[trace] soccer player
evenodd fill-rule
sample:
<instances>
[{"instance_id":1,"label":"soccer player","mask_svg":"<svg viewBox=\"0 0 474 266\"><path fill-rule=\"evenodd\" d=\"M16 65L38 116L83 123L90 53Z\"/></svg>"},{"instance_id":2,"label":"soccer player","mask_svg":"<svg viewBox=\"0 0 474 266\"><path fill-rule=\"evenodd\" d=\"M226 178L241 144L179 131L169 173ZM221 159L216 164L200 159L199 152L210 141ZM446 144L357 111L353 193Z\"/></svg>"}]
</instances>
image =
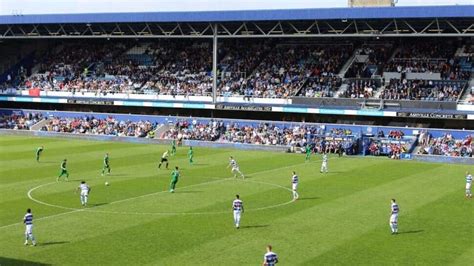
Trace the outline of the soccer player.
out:
<instances>
[{"instance_id":1,"label":"soccer player","mask_svg":"<svg viewBox=\"0 0 474 266\"><path fill-rule=\"evenodd\" d=\"M36 153L36 161L39 162L40 156L44 149L44 148L45 147L41 146L37 148Z\"/></svg>"},{"instance_id":2,"label":"soccer player","mask_svg":"<svg viewBox=\"0 0 474 266\"><path fill-rule=\"evenodd\" d=\"M190 165L191 164L193 164L193 155L194 153L191 145L189 148L188 154L189 160Z\"/></svg>"},{"instance_id":3,"label":"soccer player","mask_svg":"<svg viewBox=\"0 0 474 266\"><path fill-rule=\"evenodd\" d=\"M472 175L468 172L466 172L466 183L465 190L466 188L465 194L466 198L472 198L471 188L472 184Z\"/></svg>"},{"instance_id":4,"label":"soccer player","mask_svg":"<svg viewBox=\"0 0 474 266\"><path fill-rule=\"evenodd\" d=\"M311 148L309 144L307 144L305 148L305 149L306 154L305 161L309 161L310 160L311 152Z\"/></svg>"},{"instance_id":5,"label":"soccer player","mask_svg":"<svg viewBox=\"0 0 474 266\"><path fill-rule=\"evenodd\" d=\"M235 227L239 230L240 226L241 215L244 211L243 203L240 199L239 195L236 195L236 199L233 201L232 206Z\"/></svg>"},{"instance_id":6,"label":"soccer player","mask_svg":"<svg viewBox=\"0 0 474 266\"><path fill-rule=\"evenodd\" d=\"M240 170L238 165L234 158L231 156L230 155L230 160L229 164L227 168L232 167L231 173L233 173L235 178L237 177L237 173L239 173L243 179L245 178L243 174Z\"/></svg>"},{"instance_id":7,"label":"soccer player","mask_svg":"<svg viewBox=\"0 0 474 266\"><path fill-rule=\"evenodd\" d=\"M61 164L61 170L59 176L58 175L57 180L58 182L60 178L64 175L66 175L66 181L68 181L69 174L66 167L67 161L67 159L64 159Z\"/></svg>"},{"instance_id":8,"label":"soccer player","mask_svg":"<svg viewBox=\"0 0 474 266\"><path fill-rule=\"evenodd\" d=\"M327 166L328 162L328 158L327 153L324 153L323 155L323 159L320 171L320 173L324 173L322 172L328 173L328 168Z\"/></svg>"},{"instance_id":9,"label":"soccer player","mask_svg":"<svg viewBox=\"0 0 474 266\"><path fill-rule=\"evenodd\" d=\"M390 225L392 233L393 234L397 234L398 232L398 219L399 207L395 199L392 199L391 202L391 208Z\"/></svg>"},{"instance_id":10,"label":"soccer player","mask_svg":"<svg viewBox=\"0 0 474 266\"><path fill-rule=\"evenodd\" d=\"M178 167L176 165L175 170L172 171L171 175L170 192L173 193L174 193L175 188L178 181L180 174Z\"/></svg>"},{"instance_id":11,"label":"soccer player","mask_svg":"<svg viewBox=\"0 0 474 266\"><path fill-rule=\"evenodd\" d=\"M278 264L278 255L272 251L272 246L270 245L267 246L267 251L264 256L264 262L263 260L262 266L274 266L277 262Z\"/></svg>"},{"instance_id":12,"label":"soccer player","mask_svg":"<svg viewBox=\"0 0 474 266\"><path fill-rule=\"evenodd\" d=\"M88 196L91 190L91 189L88 184L84 181L81 181L80 185L77 187L76 192L79 191L80 191L80 199L82 206L86 207L88 200Z\"/></svg>"},{"instance_id":13,"label":"soccer player","mask_svg":"<svg viewBox=\"0 0 474 266\"><path fill-rule=\"evenodd\" d=\"M109 155L110 154L106 153L103 161L103 165L102 174L100 175L104 176L106 170L107 170L107 174L110 174L111 168L110 169L109 159Z\"/></svg>"},{"instance_id":14,"label":"soccer player","mask_svg":"<svg viewBox=\"0 0 474 266\"><path fill-rule=\"evenodd\" d=\"M176 153L176 139L174 139L172 141L171 154L173 157Z\"/></svg>"},{"instance_id":15,"label":"soccer player","mask_svg":"<svg viewBox=\"0 0 474 266\"><path fill-rule=\"evenodd\" d=\"M33 246L36 246L36 241L33 235L32 228L33 230L33 216L29 207L23 219L23 223L24 223L26 227L25 234L25 240L24 245L28 245L28 240L31 240Z\"/></svg>"},{"instance_id":16,"label":"soccer player","mask_svg":"<svg viewBox=\"0 0 474 266\"><path fill-rule=\"evenodd\" d=\"M293 196L293 200L297 200L299 198L299 194L297 193L298 181L298 176L297 176L295 171L293 171L292 174L292 188Z\"/></svg>"},{"instance_id":17,"label":"soccer player","mask_svg":"<svg viewBox=\"0 0 474 266\"><path fill-rule=\"evenodd\" d=\"M159 164L158 168L161 169L161 167L162 163L166 162L166 169L168 169L169 162L168 164L169 151L167 150L162 154L160 163Z\"/></svg>"}]
</instances>

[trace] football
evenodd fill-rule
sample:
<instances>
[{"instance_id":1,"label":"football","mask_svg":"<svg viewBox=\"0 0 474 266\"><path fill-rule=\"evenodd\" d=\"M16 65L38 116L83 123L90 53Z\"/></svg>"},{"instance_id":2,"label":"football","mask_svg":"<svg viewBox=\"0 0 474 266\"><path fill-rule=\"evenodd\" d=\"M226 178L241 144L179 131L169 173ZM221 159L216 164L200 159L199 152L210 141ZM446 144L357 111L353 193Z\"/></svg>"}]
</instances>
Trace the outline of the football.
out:
<instances>
[{"instance_id":1,"label":"football","mask_svg":"<svg viewBox=\"0 0 474 266\"><path fill-rule=\"evenodd\" d=\"M105 186L109 186L109 183L107 182L105 182Z\"/></svg>"}]
</instances>

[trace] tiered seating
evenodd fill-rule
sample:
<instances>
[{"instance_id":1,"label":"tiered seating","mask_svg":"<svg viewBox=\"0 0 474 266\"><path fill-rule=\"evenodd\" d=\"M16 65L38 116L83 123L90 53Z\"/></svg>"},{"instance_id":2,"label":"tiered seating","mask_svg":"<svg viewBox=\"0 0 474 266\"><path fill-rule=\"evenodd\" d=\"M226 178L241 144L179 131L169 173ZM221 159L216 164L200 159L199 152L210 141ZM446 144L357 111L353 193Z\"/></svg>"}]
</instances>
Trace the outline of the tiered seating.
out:
<instances>
[{"instance_id":1,"label":"tiered seating","mask_svg":"<svg viewBox=\"0 0 474 266\"><path fill-rule=\"evenodd\" d=\"M41 121L43 118L42 114L34 113L21 113L23 114L1 115L0 118L0 128L8 129L23 130L30 130L31 126L32 126Z\"/></svg>"},{"instance_id":2,"label":"tiered seating","mask_svg":"<svg viewBox=\"0 0 474 266\"><path fill-rule=\"evenodd\" d=\"M411 146L414 142L414 138L405 138L404 132L397 130L391 130L387 133L381 130L377 133L377 137L370 139L370 142L367 146L367 150L368 154L375 156L387 156L392 159L400 159L401 154L409 151Z\"/></svg>"},{"instance_id":3,"label":"tiered seating","mask_svg":"<svg viewBox=\"0 0 474 266\"><path fill-rule=\"evenodd\" d=\"M352 64L345 74L345 78L371 78L375 71L377 71L378 67L383 65L388 59L393 49L391 44L388 45L384 44L366 44L356 51L356 55L361 57L366 56L368 60L361 62L356 61Z\"/></svg>"},{"instance_id":4,"label":"tiered seating","mask_svg":"<svg viewBox=\"0 0 474 266\"><path fill-rule=\"evenodd\" d=\"M348 86L346 90L340 95L340 97L349 98L370 98L374 97L375 93L376 92L378 88L377 84L381 84L375 80L367 79L350 79L352 80L348 80Z\"/></svg>"},{"instance_id":5,"label":"tiered seating","mask_svg":"<svg viewBox=\"0 0 474 266\"><path fill-rule=\"evenodd\" d=\"M138 137L154 137L154 132L153 132L157 125L148 121L128 121L118 120L113 117L109 117L105 119L100 119L92 117L68 118L56 117L49 119L48 123L40 130L44 131L48 131L68 133L81 134L106 135Z\"/></svg>"},{"instance_id":6,"label":"tiered seating","mask_svg":"<svg viewBox=\"0 0 474 266\"><path fill-rule=\"evenodd\" d=\"M472 135L466 135L466 137L462 139L458 139L454 138L451 134L446 134L440 137L435 138L431 136L431 134L427 133L424 140L421 144L421 147L418 154L424 154L444 156L467 157L473 157L474 143Z\"/></svg>"},{"instance_id":7,"label":"tiered seating","mask_svg":"<svg viewBox=\"0 0 474 266\"><path fill-rule=\"evenodd\" d=\"M381 92L380 98L394 100L417 100L440 101L456 101L466 83L461 81L427 80L405 80L390 80L390 84Z\"/></svg>"}]
</instances>

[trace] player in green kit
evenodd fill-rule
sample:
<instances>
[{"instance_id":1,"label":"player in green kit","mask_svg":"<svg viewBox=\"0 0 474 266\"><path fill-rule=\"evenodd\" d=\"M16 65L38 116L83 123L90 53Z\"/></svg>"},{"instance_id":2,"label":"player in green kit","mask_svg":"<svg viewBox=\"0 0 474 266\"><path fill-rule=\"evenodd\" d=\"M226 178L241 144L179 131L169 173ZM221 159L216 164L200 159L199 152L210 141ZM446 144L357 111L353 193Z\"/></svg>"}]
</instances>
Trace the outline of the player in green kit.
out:
<instances>
[{"instance_id":1,"label":"player in green kit","mask_svg":"<svg viewBox=\"0 0 474 266\"><path fill-rule=\"evenodd\" d=\"M170 192L173 193L174 193L175 188L178 181L178 179L180 175L178 167L176 165L175 170L172 171L171 175Z\"/></svg>"},{"instance_id":2,"label":"player in green kit","mask_svg":"<svg viewBox=\"0 0 474 266\"><path fill-rule=\"evenodd\" d=\"M109 155L107 152L106 154L103 161L103 165L102 174L100 175L104 176L106 170L107 170L107 174L110 174L111 169L109 163Z\"/></svg>"},{"instance_id":3,"label":"player in green kit","mask_svg":"<svg viewBox=\"0 0 474 266\"><path fill-rule=\"evenodd\" d=\"M67 159L64 159L61 164L61 170L60 174L57 178L57 180L58 182L60 178L64 175L66 175L66 181L68 181L69 174L66 167L67 161Z\"/></svg>"},{"instance_id":4,"label":"player in green kit","mask_svg":"<svg viewBox=\"0 0 474 266\"><path fill-rule=\"evenodd\" d=\"M171 156L174 156L176 153L176 139L173 139L172 142L171 152Z\"/></svg>"},{"instance_id":5,"label":"player in green kit","mask_svg":"<svg viewBox=\"0 0 474 266\"><path fill-rule=\"evenodd\" d=\"M189 148L188 154L189 160L190 165L191 164L193 164L193 155L194 153L191 145Z\"/></svg>"},{"instance_id":6,"label":"player in green kit","mask_svg":"<svg viewBox=\"0 0 474 266\"><path fill-rule=\"evenodd\" d=\"M311 152L311 148L309 144L307 144L305 148L305 149L306 154L305 161L309 161L310 160Z\"/></svg>"},{"instance_id":7,"label":"player in green kit","mask_svg":"<svg viewBox=\"0 0 474 266\"><path fill-rule=\"evenodd\" d=\"M37 148L36 153L36 161L39 162L40 156L44 149L44 148L45 147L41 146Z\"/></svg>"}]
</instances>

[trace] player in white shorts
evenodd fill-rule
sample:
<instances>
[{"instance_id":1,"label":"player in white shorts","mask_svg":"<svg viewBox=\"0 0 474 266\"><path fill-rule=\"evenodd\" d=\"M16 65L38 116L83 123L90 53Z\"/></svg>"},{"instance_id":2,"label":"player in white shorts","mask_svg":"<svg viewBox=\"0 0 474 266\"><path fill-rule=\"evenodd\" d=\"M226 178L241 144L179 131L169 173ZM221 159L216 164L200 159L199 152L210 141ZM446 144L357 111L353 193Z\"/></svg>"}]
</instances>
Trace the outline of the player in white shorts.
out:
<instances>
[{"instance_id":1,"label":"player in white shorts","mask_svg":"<svg viewBox=\"0 0 474 266\"><path fill-rule=\"evenodd\" d=\"M293 171L292 174L292 188L293 196L293 200L297 200L299 197L299 193L298 195L297 191L299 180L298 176L297 176L295 171Z\"/></svg>"},{"instance_id":2,"label":"player in white shorts","mask_svg":"<svg viewBox=\"0 0 474 266\"><path fill-rule=\"evenodd\" d=\"M23 219L23 223L24 223L26 227L25 232L25 240L24 245L28 245L28 240L31 240L33 246L36 246L36 242L32 232L33 226L33 216L31 212L31 209L27 209L27 213L25 215Z\"/></svg>"},{"instance_id":3,"label":"player in white shorts","mask_svg":"<svg viewBox=\"0 0 474 266\"><path fill-rule=\"evenodd\" d=\"M239 195L236 195L236 199L233 201L232 206L235 227L238 229L240 228L240 223L241 215L244 211L243 203L240 199Z\"/></svg>"},{"instance_id":4,"label":"player in white shorts","mask_svg":"<svg viewBox=\"0 0 474 266\"><path fill-rule=\"evenodd\" d=\"M88 196L90 192L91 189L85 181L81 181L81 184L78 186L76 191L80 191L80 198L82 206L86 206L88 201Z\"/></svg>"},{"instance_id":5,"label":"player in white shorts","mask_svg":"<svg viewBox=\"0 0 474 266\"><path fill-rule=\"evenodd\" d=\"M468 172L466 172L466 177L465 194L466 198L472 198L472 194L471 190L472 184L472 175Z\"/></svg>"},{"instance_id":6,"label":"player in white shorts","mask_svg":"<svg viewBox=\"0 0 474 266\"><path fill-rule=\"evenodd\" d=\"M229 164L227 168L230 167L231 167L232 171L231 169L232 174L234 174L234 178L238 177L237 176L237 172L244 180L244 176L242 172L241 172L237 163L233 158L231 155L230 158Z\"/></svg>"},{"instance_id":7,"label":"player in white shorts","mask_svg":"<svg viewBox=\"0 0 474 266\"><path fill-rule=\"evenodd\" d=\"M395 199L392 199L391 202L391 208L390 225L392 233L393 234L397 234L398 232L398 221L399 207Z\"/></svg>"},{"instance_id":8,"label":"player in white shorts","mask_svg":"<svg viewBox=\"0 0 474 266\"><path fill-rule=\"evenodd\" d=\"M322 163L320 171L322 174L323 172L328 173L328 165L327 167L328 161L328 157L326 153L324 153L323 156Z\"/></svg>"}]
</instances>

